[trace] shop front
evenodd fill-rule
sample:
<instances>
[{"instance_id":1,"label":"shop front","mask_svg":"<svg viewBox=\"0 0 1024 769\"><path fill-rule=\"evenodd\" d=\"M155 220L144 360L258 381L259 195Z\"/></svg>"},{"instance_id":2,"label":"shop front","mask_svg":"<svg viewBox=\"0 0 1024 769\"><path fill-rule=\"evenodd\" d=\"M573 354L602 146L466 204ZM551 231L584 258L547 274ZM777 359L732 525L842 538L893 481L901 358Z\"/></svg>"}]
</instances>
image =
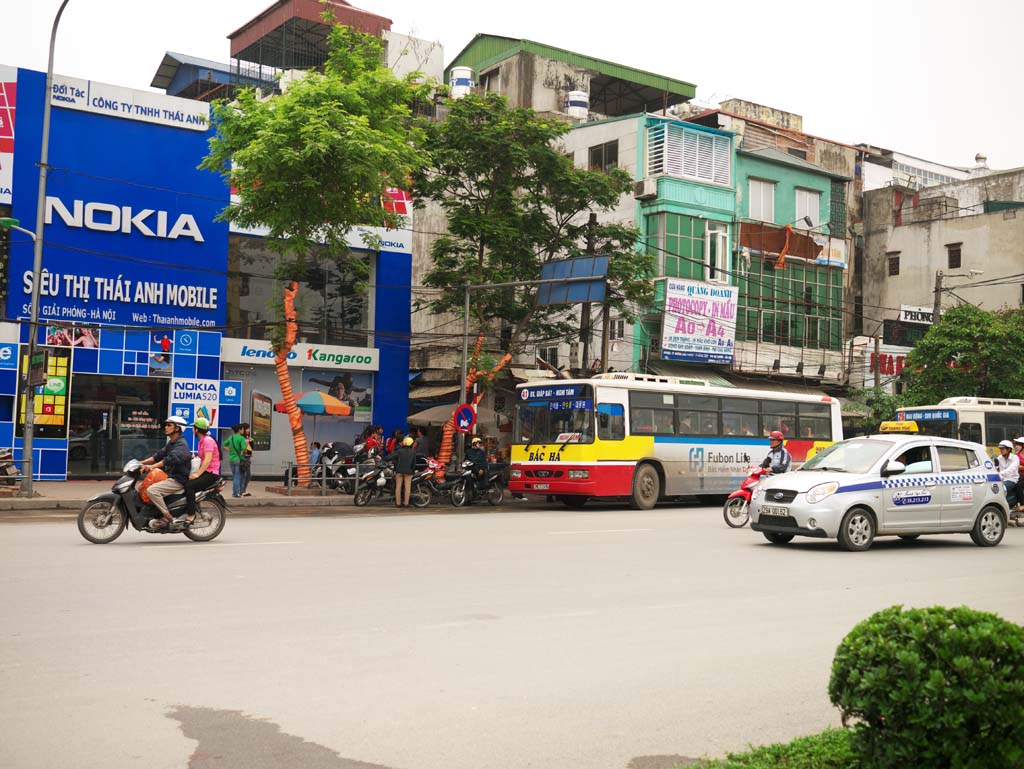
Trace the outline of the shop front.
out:
<instances>
[{"instance_id":1,"label":"shop front","mask_svg":"<svg viewBox=\"0 0 1024 769\"><path fill-rule=\"evenodd\" d=\"M303 427L308 443L340 442L352 446L369 424L389 421L387 416L405 405L393 403L386 392L378 392L377 385L380 357L378 349L298 343L289 354L289 376L293 391L304 405ZM241 382L241 421L250 423L254 447L253 474L266 477L280 477L288 463L296 461L289 420L285 412L270 342L225 338L221 345L222 378ZM222 422L223 430L231 426Z\"/></svg>"}]
</instances>

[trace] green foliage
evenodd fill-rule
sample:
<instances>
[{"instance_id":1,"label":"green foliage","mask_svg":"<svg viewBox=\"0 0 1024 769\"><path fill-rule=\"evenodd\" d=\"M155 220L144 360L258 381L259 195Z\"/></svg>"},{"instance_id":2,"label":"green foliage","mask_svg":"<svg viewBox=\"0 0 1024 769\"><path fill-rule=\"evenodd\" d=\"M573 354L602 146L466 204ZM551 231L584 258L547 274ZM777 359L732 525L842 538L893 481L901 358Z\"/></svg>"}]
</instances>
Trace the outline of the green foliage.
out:
<instances>
[{"instance_id":1,"label":"green foliage","mask_svg":"<svg viewBox=\"0 0 1024 769\"><path fill-rule=\"evenodd\" d=\"M861 405L868 412L867 416L853 420L856 425L866 430L873 431L878 428L880 422L895 419L896 415L896 409L902 405L902 397L889 394L885 389L872 387L857 389L850 393L849 400L854 403Z\"/></svg>"},{"instance_id":2,"label":"green foliage","mask_svg":"<svg viewBox=\"0 0 1024 769\"><path fill-rule=\"evenodd\" d=\"M908 356L905 374L907 385L904 395L905 405L928 405L953 396L977 396L1018 398L1024 390L1024 309L987 312L967 303L944 312L940 322L933 325Z\"/></svg>"},{"instance_id":3,"label":"green foliage","mask_svg":"<svg viewBox=\"0 0 1024 769\"><path fill-rule=\"evenodd\" d=\"M905 610L896 605L871 616L853 629L837 648L829 688L830 699L842 712L844 721L856 720L854 739L866 769L894 769L898 767L926 767L930 769L1008 769L1024 767L1024 740L1020 737L1024 716L1024 629L997 616L963 607L950 609L942 607Z\"/></svg>"},{"instance_id":4,"label":"green foliage","mask_svg":"<svg viewBox=\"0 0 1024 769\"><path fill-rule=\"evenodd\" d=\"M226 208L221 217L244 227L268 227L271 246L290 257L282 260L279 278L302 278L309 253L319 243L327 254L340 259L349 252L345 237L354 226L397 226L397 215L384 211L379 200L383 187L409 188L410 173L424 162L419 146L422 134L410 121L410 103L429 94L430 85L417 84L415 74L399 80L382 62L382 41L337 25L330 34L330 55L323 73L310 72L290 85L283 94L261 102L252 90L240 92L235 103L218 103L214 108L216 134L210 139L210 151L200 167L224 175L238 191L240 200Z\"/></svg>"},{"instance_id":5,"label":"green foliage","mask_svg":"<svg viewBox=\"0 0 1024 769\"><path fill-rule=\"evenodd\" d=\"M425 285L448 289L429 303L432 313L462 312L464 285L538 280L543 262L585 254L589 234L597 252L612 255L609 279L617 294L608 303L630 318L633 305L647 306L653 299L654 258L636 251L639 230L607 222L587 227L587 213L611 209L633 186L629 175L617 168L608 173L580 169L560 150L559 141L571 128L563 122L542 117L530 110L513 108L497 94L470 95L452 103L448 120L426 127L429 165L413 176L417 198L438 201L447 216L447 233L436 240L432 249L432 266L424 279ZM498 321L511 328L511 349L516 350L527 338L559 339L578 331L578 324L564 321L565 308L536 307L536 286L473 292L471 310L482 327Z\"/></svg>"},{"instance_id":6,"label":"green foliage","mask_svg":"<svg viewBox=\"0 0 1024 769\"><path fill-rule=\"evenodd\" d=\"M781 743L755 748L743 753L731 754L725 759L698 763L695 769L859 769L860 765L852 745L850 731L830 728L819 734L802 737L787 743Z\"/></svg>"}]
</instances>

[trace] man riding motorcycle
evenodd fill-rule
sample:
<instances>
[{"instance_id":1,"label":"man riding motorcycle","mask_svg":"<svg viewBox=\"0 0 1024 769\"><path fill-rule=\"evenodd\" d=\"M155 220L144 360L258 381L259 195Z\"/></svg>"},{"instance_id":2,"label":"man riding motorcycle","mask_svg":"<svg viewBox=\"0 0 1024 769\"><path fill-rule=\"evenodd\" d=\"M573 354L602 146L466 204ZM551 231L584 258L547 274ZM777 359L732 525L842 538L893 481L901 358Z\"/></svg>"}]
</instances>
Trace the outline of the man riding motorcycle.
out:
<instances>
[{"instance_id":1,"label":"man riding motorcycle","mask_svg":"<svg viewBox=\"0 0 1024 769\"><path fill-rule=\"evenodd\" d=\"M789 452L783 445L784 434L779 431L772 431L769 436L770 448L769 452L765 459L760 466L767 469L769 473L774 474L785 473L790 469L792 458Z\"/></svg>"},{"instance_id":2,"label":"man riding motorcycle","mask_svg":"<svg viewBox=\"0 0 1024 769\"><path fill-rule=\"evenodd\" d=\"M153 530L158 530L167 526L174 520L168 510L165 497L182 491L189 478L191 459L190 449L183 437L182 432L186 425L186 421L177 415L166 418L163 425L167 441L164 447L142 462L146 472L158 468L163 468L168 477L150 486L147 492L153 504L161 514L162 518L154 518L148 526Z\"/></svg>"}]
</instances>

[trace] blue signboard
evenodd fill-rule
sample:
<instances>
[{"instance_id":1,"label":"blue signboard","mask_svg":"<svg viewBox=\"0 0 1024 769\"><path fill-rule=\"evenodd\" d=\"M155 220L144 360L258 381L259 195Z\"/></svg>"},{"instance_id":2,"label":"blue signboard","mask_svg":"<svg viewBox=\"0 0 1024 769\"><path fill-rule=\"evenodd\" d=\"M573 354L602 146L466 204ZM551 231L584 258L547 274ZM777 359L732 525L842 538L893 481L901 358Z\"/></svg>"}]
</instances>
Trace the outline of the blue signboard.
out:
<instances>
[{"instance_id":1,"label":"blue signboard","mask_svg":"<svg viewBox=\"0 0 1024 769\"><path fill-rule=\"evenodd\" d=\"M549 386L527 387L521 388L519 396L521 400L556 399L572 399L579 396L584 386L574 385L568 386Z\"/></svg>"},{"instance_id":2,"label":"blue signboard","mask_svg":"<svg viewBox=\"0 0 1024 769\"><path fill-rule=\"evenodd\" d=\"M196 169L208 150L208 132L65 108L56 103L52 110L48 176L40 305L40 318L71 323L172 328L223 327L226 323L227 223L214 220L228 202L228 188L220 175ZM31 230L35 225L45 75L22 68L19 72L18 132L15 146L13 216ZM28 317L32 282L32 243L27 239L11 238L7 317Z\"/></svg>"},{"instance_id":3,"label":"blue signboard","mask_svg":"<svg viewBox=\"0 0 1024 769\"><path fill-rule=\"evenodd\" d=\"M952 421L956 419L956 411L951 409L937 409L933 410L919 410L899 412L899 421L936 421L941 420Z\"/></svg>"}]
</instances>

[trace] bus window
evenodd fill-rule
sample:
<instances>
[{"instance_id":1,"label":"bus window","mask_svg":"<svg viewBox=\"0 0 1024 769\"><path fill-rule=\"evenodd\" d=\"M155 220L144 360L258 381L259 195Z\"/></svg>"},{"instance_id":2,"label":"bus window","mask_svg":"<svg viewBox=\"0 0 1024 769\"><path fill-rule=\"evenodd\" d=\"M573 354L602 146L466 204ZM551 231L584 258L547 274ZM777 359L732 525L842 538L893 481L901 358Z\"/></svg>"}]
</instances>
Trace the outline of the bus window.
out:
<instances>
[{"instance_id":1,"label":"bus window","mask_svg":"<svg viewBox=\"0 0 1024 769\"><path fill-rule=\"evenodd\" d=\"M630 433L635 434L663 434L672 435L676 433L672 408L672 396L660 393L646 392L630 392Z\"/></svg>"},{"instance_id":2,"label":"bus window","mask_svg":"<svg viewBox=\"0 0 1024 769\"><path fill-rule=\"evenodd\" d=\"M961 423L959 426L959 440L982 443L982 432L980 423Z\"/></svg>"},{"instance_id":3,"label":"bus window","mask_svg":"<svg viewBox=\"0 0 1024 769\"><path fill-rule=\"evenodd\" d=\"M800 403L798 411L798 429L796 437L803 440L831 440L831 420L830 409L827 404Z\"/></svg>"},{"instance_id":4,"label":"bus window","mask_svg":"<svg viewBox=\"0 0 1024 769\"><path fill-rule=\"evenodd\" d=\"M598 437L602 440L623 440L625 436L625 423L624 408L622 404L599 404L597 408L598 428Z\"/></svg>"},{"instance_id":5,"label":"bus window","mask_svg":"<svg viewBox=\"0 0 1024 769\"><path fill-rule=\"evenodd\" d=\"M763 436L767 436L773 431L781 431L787 439L797 438L796 427L796 403L774 400L761 400L761 431Z\"/></svg>"},{"instance_id":6,"label":"bus window","mask_svg":"<svg viewBox=\"0 0 1024 769\"><path fill-rule=\"evenodd\" d=\"M1024 434L1024 415L1005 412L985 412L985 423L984 442L988 445L996 445L1002 440L1014 440Z\"/></svg>"},{"instance_id":7,"label":"bus window","mask_svg":"<svg viewBox=\"0 0 1024 769\"><path fill-rule=\"evenodd\" d=\"M719 400L715 398L684 395L676 396L677 420L679 427L679 434L684 435L715 436L720 435L719 420Z\"/></svg>"},{"instance_id":8,"label":"bus window","mask_svg":"<svg viewBox=\"0 0 1024 769\"><path fill-rule=\"evenodd\" d=\"M721 398L722 430L724 436L731 436L752 437L758 434L758 401L750 399L730 398Z\"/></svg>"}]
</instances>

